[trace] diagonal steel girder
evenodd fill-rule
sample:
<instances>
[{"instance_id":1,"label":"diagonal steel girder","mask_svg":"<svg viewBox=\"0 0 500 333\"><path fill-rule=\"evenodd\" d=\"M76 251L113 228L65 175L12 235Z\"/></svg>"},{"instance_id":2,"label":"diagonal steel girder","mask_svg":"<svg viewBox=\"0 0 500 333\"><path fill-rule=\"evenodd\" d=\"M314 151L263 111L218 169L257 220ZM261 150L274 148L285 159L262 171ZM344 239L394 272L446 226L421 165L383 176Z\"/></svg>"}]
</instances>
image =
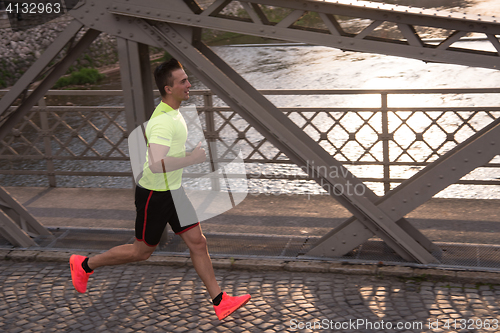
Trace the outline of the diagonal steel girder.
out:
<instances>
[{"instance_id":1,"label":"diagonal steel girder","mask_svg":"<svg viewBox=\"0 0 500 333\"><path fill-rule=\"evenodd\" d=\"M19 107L9 113L8 109L29 87L40 74L48 67L50 63L63 49L66 45L74 39L84 25L74 19L54 41L42 55L23 75L0 101L0 116L4 116L0 122L0 141L17 125L36 103L40 101L46 93L67 70L72 64L100 33L99 31L90 29L83 36L74 46L70 48L64 58L55 65L48 74L29 96L25 97ZM9 242L15 246L28 247L37 245L29 236L31 235L49 236L52 234L30 214L10 194L0 187L0 229L2 234Z\"/></svg>"},{"instance_id":2,"label":"diagonal steel girder","mask_svg":"<svg viewBox=\"0 0 500 333\"><path fill-rule=\"evenodd\" d=\"M386 212L394 219L401 218L432 198L436 194L450 185L455 183L476 168L484 165L500 153L500 117L429 165L378 200L376 203L378 207ZM311 256L342 256L373 236L370 230L364 229L362 224L353 216L339 226L323 236L306 255Z\"/></svg>"},{"instance_id":3,"label":"diagonal steel girder","mask_svg":"<svg viewBox=\"0 0 500 333\"><path fill-rule=\"evenodd\" d=\"M83 24L74 19L66 28L52 43L41 56L22 76L0 101L0 116L2 116L21 94L30 86L49 64L61 51L65 47L69 41L73 39L83 26Z\"/></svg>"},{"instance_id":4,"label":"diagonal steel girder","mask_svg":"<svg viewBox=\"0 0 500 333\"><path fill-rule=\"evenodd\" d=\"M60 77L64 75L73 63L90 45L97 37L101 32L90 28L67 53L63 59L57 63L51 71L26 99L12 113L8 114L6 119L0 124L0 140L2 140L23 118L39 100L43 98L48 90L55 84ZM66 29L68 33L62 33L60 38L46 51L50 56L42 57L45 61L36 63L25 73L26 79L21 78L19 85L15 85L13 89L5 96L1 100L2 109L0 111L5 111L22 93L31 82L28 83L29 79L42 72L45 67L45 63L54 52L57 55L56 51L60 50L66 45L65 41L69 41L70 37L75 36L81 27L80 23L73 23Z\"/></svg>"},{"instance_id":5,"label":"diagonal steel girder","mask_svg":"<svg viewBox=\"0 0 500 333\"><path fill-rule=\"evenodd\" d=\"M146 32L148 36L180 61L188 68L205 84L293 161L299 165L309 166L308 173L355 216L362 222L364 226L380 237L403 258L409 261L416 261L422 263L436 263L437 259L384 212L365 196L366 192L371 193L363 184L305 133L295 124L213 52L200 42L197 49L177 31L177 27L167 24L152 25L146 21L138 21L137 25ZM341 171L346 177L334 177L328 171L333 167ZM358 185L366 189L359 194L355 191L350 192L346 189ZM315 166L310 166L313 160ZM373 194L368 195L373 198Z\"/></svg>"},{"instance_id":6,"label":"diagonal steel girder","mask_svg":"<svg viewBox=\"0 0 500 333\"><path fill-rule=\"evenodd\" d=\"M53 235L29 213L23 205L22 205L7 192L4 188L0 186L0 227L1 235L9 241L13 246L28 247L38 245L30 236L38 236L53 237Z\"/></svg>"},{"instance_id":7,"label":"diagonal steel girder","mask_svg":"<svg viewBox=\"0 0 500 333\"><path fill-rule=\"evenodd\" d=\"M233 1L229 0L217 0L208 8L202 11L193 0L172 0L159 2L155 0L120 0L112 2L108 9L110 13L178 24L187 26L213 29L294 42L298 42L338 48L343 50L376 53L417 59L429 62L438 62L496 69L500 69L500 44L496 36L500 34L500 24L494 17L466 15L448 12L362 1L348 0L333 1L301 0L294 1L282 0L239 1L249 14L250 19L223 15L219 13ZM451 46L468 33L479 33L485 36L490 43L494 51L468 49ZM424 42L416 32L415 26L419 26L445 29L451 31L450 35L440 43ZM344 31L335 16L344 16L374 21L360 33L351 33ZM318 13L327 29L314 29L293 25L304 14L309 11ZM280 22L269 22L263 12L260 5L283 7L294 11ZM393 39L370 36L371 33L384 23L390 23L398 29L404 39ZM98 24L82 14L82 20Z\"/></svg>"}]
</instances>

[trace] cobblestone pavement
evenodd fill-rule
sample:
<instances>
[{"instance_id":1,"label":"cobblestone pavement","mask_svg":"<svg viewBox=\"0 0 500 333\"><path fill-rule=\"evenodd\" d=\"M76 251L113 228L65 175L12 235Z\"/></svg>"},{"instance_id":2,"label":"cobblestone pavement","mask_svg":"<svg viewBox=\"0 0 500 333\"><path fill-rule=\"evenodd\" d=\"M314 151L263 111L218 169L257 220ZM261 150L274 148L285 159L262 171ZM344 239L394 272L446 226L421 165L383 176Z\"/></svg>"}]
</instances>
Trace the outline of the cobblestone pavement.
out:
<instances>
[{"instance_id":1,"label":"cobblestone pavement","mask_svg":"<svg viewBox=\"0 0 500 333\"><path fill-rule=\"evenodd\" d=\"M326 273L275 271L255 271L215 269L222 288L230 294L250 293L253 299L244 307L224 321L217 321L207 293L193 268L188 266L184 267L144 265L128 265L101 268L90 277L88 293L79 295L72 286L68 264L53 262L28 262L0 261L0 332L7 332L179 332L446 332L498 332L500 328L500 286L492 284L465 284L442 281L438 282L419 279Z\"/></svg>"}]
</instances>

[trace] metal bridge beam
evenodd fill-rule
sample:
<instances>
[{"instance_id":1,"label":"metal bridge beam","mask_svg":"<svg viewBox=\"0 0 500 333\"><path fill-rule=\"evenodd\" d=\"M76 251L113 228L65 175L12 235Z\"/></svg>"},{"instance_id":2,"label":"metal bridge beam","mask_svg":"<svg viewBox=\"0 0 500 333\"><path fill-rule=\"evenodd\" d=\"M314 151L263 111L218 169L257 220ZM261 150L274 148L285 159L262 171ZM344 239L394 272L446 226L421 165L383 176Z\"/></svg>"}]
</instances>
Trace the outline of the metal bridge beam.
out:
<instances>
[{"instance_id":1,"label":"metal bridge beam","mask_svg":"<svg viewBox=\"0 0 500 333\"><path fill-rule=\"evenodd\" d=\"M149 49L147 45L121 38L117 38L117 43L119 56L121 80L125 105L125 110L127 122L127 130L130 132L149 118L154 110L154 101L151 70L150 72Z\"/></svg>"},{"instance_id":2,"label":"metal bridge beam","mask_svg":"<svg viewBox=\"0 0 500 333\"><path fill-rule=\"evenodd\" d=\"M179 60L188 68L203 82L278 148L299 165L309 165L308 161L315 161L316 166L330 167L334 165L346 174L346 178L336 178L313 167L308 170L309 175L315 179L372 231L383 239L400 255L406 260L427 263L438 262L435 258L391 219L387 214L379 209L365 196L338 190L341 188L347 189L350 185L363 184L334 159L287 117L207 47L201 44L196 48L179 33L176 26L166 24L152 25L145 21L137 21L137 25L151 38L152 43L158 42L158 46L162 47Z\"/></svg>"},{"instance_id":3,"label":"metal bridge beam","mask_svg":"<svg viewBox=\"0 0 500 333\"><path fill-rule=\"evenodd\" d=\"M83 25L77 21L73 21L30 68L15 85L0 101L0 116L4 116L0 121L0 141L17 125L36 103L40 101L46 93L67 70L72 64L100 33L99 31L90 29L84 35L74 46L70 48L64 58L52 68L50 72L35 90L23 100L20 106L10 113L7 110L28 88L31 83L39 76L67 44L73 40ZM15 246L28 247L37 245L29 236L43 235L47 236L52 234L44 227L1 187L0 189L0 228L4 237Z\"/></svg>"},{"instance_id":4,"label":"metal bridge beam","mask_svg":"<svg viewBox=\"0 0 500 333\"><path fill-rule=\"evenodd\" d=\"M8 109L23 92L29 88L29 87L50 63L60 52L67 44L68 42L72 40L83 26L83 24L74 19L66 28L51 44L34 64L29 68L9 91L0 101L0 117Z\"/></svg>"},{"instance_id":5,"label":"metal bridge beam","mask_svg":"<svg viewBox=\"0 0 500 333\"><path fill-rule=\"evenodd\" d=\"M66 55L51 71L47 76L39 85L21 104L16 110L6 116L6 118L0 125L0 141L11 131L14 126L20 122L23 118L39 100L43 98L46 93L57 81L60 77L64 75L72 64L90 45L100 33L100 31L89 29L76 44L68 51ZM11 94L7 94L2 100L6 99L4 106L9 107L17 97L22 94L25 81ZM44 64L34 64L35 69L31 73L39 73L44 69L40 66ZM60 39L60 44L53 47L53 51L62 49L63 45L64 39ZM71 24L70 27L70 32L78 33L75 29L78 25Z\"/></svg>"},{"instance_id":6,"label":"metal bridge beam","mask_svg":"<svg viewBox=\"0 0 500 333\"><path fill-rule=\"evenodd\" d=\"M30 238L28 234L21 229L19 227L10 217L1 210L0 211L0 227L1 235L10 243L15 246L27 248L33 246L38 245Z\"/></svg>"},{"instance_id":7,"label":"metal bridge beam","mask_svg":"<svg viewBox=\"0 0 500 333\"><path fill-rule=\"evenodd\" d=\"M37 245L33 239L29 236L52 236L52 234L42 225L16 200L2 187L0 185L0 227L1 235L10 242L14 246L26 247L35 246Z\"/></svg>"},{"instance_id":8,"label":"metal bridge beam","mask_svg":"<svg viewBox=\"0 0 500 333\"><path fill-rule=\"evenodd\" d=\"M337 256L341 251L346 251L340 255L348 252L359 245L363 241L375 235L370 229L361 223L354 217L349 222L358 222L349 227L355 230L348 235L354 237L353 241L349 242L345 238L340 238L332 248L337 249L337 252L331 252L328 254ZM202 43L196 45L199 51L225 73L231 73L230 77L247 91L249 91L254 88L240 76L208 47ZM396 224L405 232L411 235L414 240L427 251L434 254L439 254L441 250L404 218L400 217ZM375 204L379 201L379 197L366 186L364 195L370 202ZM349 174L347 180L356 184L362 184L353 175ZM268 135L264 132L266 129L264 128L259 132L264 135L267 139L271 141ZM259 129L259 124L254 121L253 126ZM336 162L330 165L340 166L340 164L332 158ZM279 148L281 142L276 142L275 145ZM292 129L295 133L301 129ZM317 182L321 184L323 180ZM260 98L265 99L262 95ZM266 104L269 103L266 99ZM349 248L349 250L344 249Z\"/></svg>"},{"instance_id":9,"label":"metal bridge beam","mask_svg":"<svg viewBox=\"0 0 500 333\"><path fill-rule=\"evenodd\" d=\"M204 11L194 6L192 0L189 7L181 0L160 1L150 0L132 1L118 0L109 4L109 13L202 28L207 28L269 38L333 47L343 50L376 53L417 59L429 62L438 62L496 69L500 68L500 45L495 35L500 35L500 25L495 18L486 17L474 18L466 15L448 12L360 1L329 1L307 0L296 1L280 0L262 0L251 2L252 6L242 2L251 19L218 14L233 1L217 1ZM495 51L473 50L450 46L468 33L479 33L489 40ZM446 29L451 32L446 41L440 44L422 41L416 31L415 26ZM346 32L338 21L335 16L345 16L373 20L372 24L359 33ZM262 5L281 7L294 11L280 22L271 22L264 17L261 9ZM306 12L316 12L322 19L327 29L309 28L293 24ZM369 35L384 22L394 26L404 38L400 39L381 38ZM87 16L81 15L83 22L95 24L100 24ZM110 33L117 34L117 29L107 28ZM75 13L75 18L79 16L83 9Z\"/></svg>"},{"instance_id":10,"label":"metal bridge beam","mask_svg":"<svg viewBox=\"0 0 500 333\"><path fill-rule=\"evenodd\" d=\"M493 122L422 170L377 201L377 206L394 219L401 218L426 202L442 190L455 183L476 168L484 165L500 153L500 117ZM306 255L313 256L342 256L356 247L374 235L368 230L363 230L363 225L354 218L350 218L339 226L323 236ZM401 227L405 230L405 225L401 225L398 221Z\"/></svg>"}]
</instances>

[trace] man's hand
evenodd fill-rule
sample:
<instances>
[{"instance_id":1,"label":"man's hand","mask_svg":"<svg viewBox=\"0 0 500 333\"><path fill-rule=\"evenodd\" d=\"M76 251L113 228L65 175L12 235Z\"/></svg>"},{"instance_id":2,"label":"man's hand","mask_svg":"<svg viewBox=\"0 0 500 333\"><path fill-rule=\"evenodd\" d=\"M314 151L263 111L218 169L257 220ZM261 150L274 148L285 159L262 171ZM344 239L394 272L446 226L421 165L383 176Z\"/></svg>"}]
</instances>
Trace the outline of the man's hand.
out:
<instances>
[{"instance_id":1,"label":"man's hand","mask_svg":"<svg viewBox=\"0 0 500 333\"><path fill-rule=\"evenodd\" d=\"M205 149L201 148L201 142L198 143L198 144L190 154L191 155L189 155L192 160L192 163L195 164L202 163L206 161L206 154Z\"/></svg>"}]
</instances>

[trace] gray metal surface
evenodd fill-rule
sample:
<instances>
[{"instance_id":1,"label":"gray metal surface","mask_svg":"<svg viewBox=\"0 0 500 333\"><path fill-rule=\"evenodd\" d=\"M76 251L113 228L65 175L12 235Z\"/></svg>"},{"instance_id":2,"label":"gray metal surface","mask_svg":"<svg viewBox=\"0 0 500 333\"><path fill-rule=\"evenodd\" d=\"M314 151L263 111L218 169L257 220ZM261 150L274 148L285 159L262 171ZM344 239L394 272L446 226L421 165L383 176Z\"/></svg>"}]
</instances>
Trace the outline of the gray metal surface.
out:
<instances>
[{"instance_id":1,"label":"gray metal surface","mask_svg":"<svg viewBox=\"0 0 500 333\"><path fill-rule=\"evenodd\" d=\"M108 11L117 14L194 27L212 29L295 42L301 42L318 45L328 46L345 50L387 54L433 62L451 63L477 67L498 68L500 45L495 35L500 34L500 25L495 17L481 16L475 17L466 14L385 4L374 2L341 0L333 1L302 0L298 1L274 0L263 0L246 5L247 2L241 2L250 19L244 16L231 16L219 14L234 1L216 1L209 7L203 11L192 1L185 2L192 4L190 9L182 0L171 0L167 6L164 2L147 1L114 1L108 4ZM496 51L484 51L464 49L451 45L469 33L475 33L486 36ZM417 32L417 27L429 27L449 30L449 36L438 45L424 41ZM349 32L338 22L338 16L372 20L372 23L360 32ZM264 5L293 10L289 16L278 22L269 21L260 8ZM317 13L322 19L324 27L314 28L292 24L309 12ZM398 29L397 38L384 38L373 35L375 28L388 30L392 27ZM103 26L92 16L84 15L82 7L74 15L87 25ZM105 30L112 34L124 34L123 29L113 26ZM135 34L129 38L139 41L144 36ZM102 10L107 6L102 3Z\"/></svg>"},{"instance_id":2,"label":"gray metal surface","mask_svg":"<svg viewBox=\"0 0 500 333\"><path fill-rule=\"evenodd\" d=\"M17 246L24 247L29 247L37 245L24 231L20 229L18 225L2 210L0 210L0 227L1 235L3 235L10 244Z\"/></svg>"},{"instance_id":3,"label":"gray metal surface","mask_svg":"<svg viewBox=\"0 0 500 333\"><path fill-rule=\"evenodd\" d=\"M216 1L204 11L193 1L166 1L147 0L126 2L105 0L97 2L82 2L71 14L90 29L33 93L4 119L0 127L0 139L4 138L68 67L101 31L118 36L126 93L131 93L132 98L127 98L128 126L140 120L151 105L151 89L146 68L139 59L146 59L143 43L163 48L179 60L272 144L299 166L307 166L307 173L354 215L359 224L352 218L341 226L355 225L351 238L342 232L339 240L326 235L321 242L321 249L315 252L323 256L338 255L337 243L341 242L352 248L365 241L371 233L380 237L405 260L426 264L439 262L436 256L440 254L436 247L403 218L406 212L419 206L443 188L459 180L462 175L488 162L498 151L494 138L498 136L498 120L493 123L422 171L400 187L380 200L368 187L364 193L343 191L351 185L365 185L348 171L309 136L205 45L200 40L199 28L211 28L299 42L305 42L348 50L388 54L430 61L437 61L497 69L500 49L496 34L500 34L500 25L492 18L472 19L438 12L363 2L346 2L262 0L257 3L241 2L250 19L243 17L229 17L219 14L231 1ZM484 33L497 52L466 50L450 47L453 43L469 32ZM450 37L438 45L425 43L418 34L416 25L452 30ZM346 32L334 15L340 15L374 20L367 28L358 33ZM328 29L320 29L296 25L297 20L308 11L317 12ZM262 9L263 5L291 8L291 14L280 22L270 22ZM403 38L381 38L372 34L384 22L395 24ZM0 114L4 112L21 93L24 82L1 105ZM386 158L390 136L387 128L383 127L382 139ZM342 171L342 177L333 176L325 170L333 166ZM387 99L382 101L382 118L387 121ZM41 73L43 64L36 64L36 72ZM389 177L389 170L386 164L383 176ZM462 160L459 165L451 165L458 160ZM435 180L436 184L422 180ZM314 162L315 167L310 167L309 162ZM61 44L53 48L61 50Z\"/></svg>"},{"instance_id":4,"label":"gray metal surface","mask_svg":"<svg viewBox=\"0 0 500 333\"><path fill-rule=\"evenodd\" d=\"M59 62L55 66L31 94L24 99L20 106L0 120L0 140L4 138L11 130L15 125L19 123L30 110L45 94L57 81L63 75L64 75L72 64L95 39L101 33L96 30L89 29L78 41L75 45L68 50L64 58ZM26 83L33 75L28 75L29 70L26 75L26 81L22 80L23 82L17 87L15 86L10 94L4 97L5 100L0 107L0 116L10 106L17 97L23 93L29 83ZM37 76L45 68L44 63L36 63L31 67L34 68L33 76ZM54 53L64 47L67 41L67 37L58 41L53 45ZM75 24L71 24L66 30L74 31L75 29ZM43 59L47 61L49 57ZM73 36L78 32L75 31Z\"/></svg>"},{"instance_id":5,"label":"gray metal surface","mask_svg":"<svg viewBox=\"0 0 500 333\"><path fill-rule=\"evenodd\" d=\"M445 188L454 183L474 169L485 164L500 153L500 146L498 142L500 135L500 119L497 119L470 138L453 149L392 191L377 201L379 207L387 212L392 218L397 219L401 218L421 205ZM349 246L354 247L370 237L365 231L363 240L356 231L363 228L361 224L352 218L348 224L357 224L351 232L346 231L347 223L340 227L333 230L323 238L317 246L309 252L310 255L323 256L328 256L329 251L338 252L338 248L332 249L333 244L348 244L340 250L345 254L349 250Z\"/></svg>"},{"instance_id":6,"label":"gray metal surface","mask_svg":"<svg viewBox=\"0 0 500 333\"><path fill-rule=\"evenodd\" d=\"M347 166L383 167L384 174L380 176L357 175L364 182L383 183L384 188L391 188L406 180L393 170L398 167L417 168L429 165L433 157L444 155L444 145L451 148L462 142L460 131L467 129L474 133L479 131L476 118L485 124L494 120L500 108L479 104L473 107L429 107L411 106L403 108L389 104L386 111L381 107L280 107L278 108L319 144L333 147L333 156ZM125 144L128 124L122 101L118 101L116 106L95 106L95 101L113 99L119 96L128 97L122 90L49 90L46 95L15 128L0 144L0 161L13 163L10 167L1 169L0 175L33 175L45 176L51 185L60 176L102 176L131 177L130 171L125 171L120 164L129 159ZM252 126L237 117L237 113L228 106L214 106L218 99L211 90L191 90L190 94L197 103L197 110L207 126L205 136L209 142L217 142L221 147L220 156L224 155L230 147L237 143L244 148L243 155L246 163L257 163L286 166L292 162L278 150L270 145L266 138L256 134ZM382 98L387 93L387 99L400 99L406 94L417 94L425 99L434 94L446 99L449 95L476 96L484 96L490 99L500 94L500 89L477 88L473 89L423 89L407 90L403 89L373 90L350 89L316 90L258 90L262 94L272 98L276 97L319 95L329 99L338 96L354 100L373 95ZM248 169L248 179L269 179L310 180L308 175L294 171L266 173ZM86 170L74 170L69 161L80 160L113 163L106 171L97 168ZM388 127L387 121L378 115L385 112L392 118L403 112L411 115L400 119L401 124L387 133L382 129ZM455 184L490 185L500 185L500 181L493 179L462 179ZM78 100L78 106L55 106L48 102L54 98L71 100ZM400 142L397 135L405 126L416 139L405 143ZM378 138L372 142L366 142L361 132L369 127ZM36 168L20 167L22 161L43 161L48 164L39 163ZM428 151L417 154L410 148L417 143L423 143ZM458 121L453 126L446 126L445 119L452 117ZM357 154L353 154L350 146L354 142L360 149ZM422 117L428 120L428 125L422 128L419 121ZM484 167L499 168L499 163L486 163ZM385 144L381 154L376 148L381 142ZM403 153L396 155L393 149L400 149ZM49 164L57 162L58 167L51 168ZM359 123L353 128L352 119ZM8 91L0 89L0 96ZM79 117L81 122L70 121ZM158 91L154 91L155 96L159 96ZM391 143L385 148L387 142Z\"/></svg>"},{"instance_id":7,"label":"gray metal surface","mask_svg":"<svg viewBox=\"0 0 500 333\"><path fill-rule=\"evenodd\" d=\"M4 113L25 90L29 88L29 87L49 64L61 51L67 44L78 32L83 26L82 24L74 20L54 41L45 51L41 56L23 75L9 91L0 101L0 116L4 117Z\"/></svg>"},{"instance_id":8,"label":"gray metal surface","mask_svg":"<svg viewBox=\"0 0 500 333\"><path fill-rule=\"evenodd\" d=\"M154 103L152 82L152 78L149 61L149 50L147 45L121 38L117 38L120 66L121 78L127 123L127 130L131 131L148 120L154 109Z\"/></svg>"},{"instance_id":9,"label":"gray metal surface","mask_svg":"<svg viewBox=\"0 0 500 333\"><path fill-rule=\"evenodd\" d=\"M53 156L51 141L49 122L46 110L47 106L45 102L45 97L38 102L40 117L40 127L43 134L43 140L44 150L46 157L45 161L46 161L48 176L49 186L56 187L56 183L55 170Z\"/></svg>"},{"instance_id":10,"label":"gray metal surface","mask_svg":"<svg viewBox=\"0 0 500 333\"><path fill-rule=\"evenodd\" d=\"M36 246L36 242L30 237L36 237L38 236L49 237L53 235L33 217L28 211L3 188L0 185L0 234L4 236L9 242L15 246L25 247Z\"/></svg>"},{"instance_id":11,"label":"gray metal surface","mask_svg":"<svg viewBox=\"0 0 500 333\"><path fill-rule=\"evenodd\" d=\"M29 96L25 95L19 107L11 112L5 113L18 97L25 92L31 83L44 71L46 67L68 43L70 43L82 27L80 23L72 22L66 29L52 44L48 49L20 79L9 93L0 100L0 141L19 123L35 104L40 102L46 93L69 68L72 64L101 32L90 29L82 36L74 46L70 45L63 59L56 64L33 92ZM23 209L25 208L13 200L8 193L2 190L3 201L8 203L2 209L0 217L1 221L2 233L14 245L27 247L37 245L28 235L29 227L42 235L51 235L48 231ZM46 119L42 116L42 126L47 125ZM40 106L44 107L42 101ZM10 216L6 214L6 209Z\"/></svg>"}]
</instances>

